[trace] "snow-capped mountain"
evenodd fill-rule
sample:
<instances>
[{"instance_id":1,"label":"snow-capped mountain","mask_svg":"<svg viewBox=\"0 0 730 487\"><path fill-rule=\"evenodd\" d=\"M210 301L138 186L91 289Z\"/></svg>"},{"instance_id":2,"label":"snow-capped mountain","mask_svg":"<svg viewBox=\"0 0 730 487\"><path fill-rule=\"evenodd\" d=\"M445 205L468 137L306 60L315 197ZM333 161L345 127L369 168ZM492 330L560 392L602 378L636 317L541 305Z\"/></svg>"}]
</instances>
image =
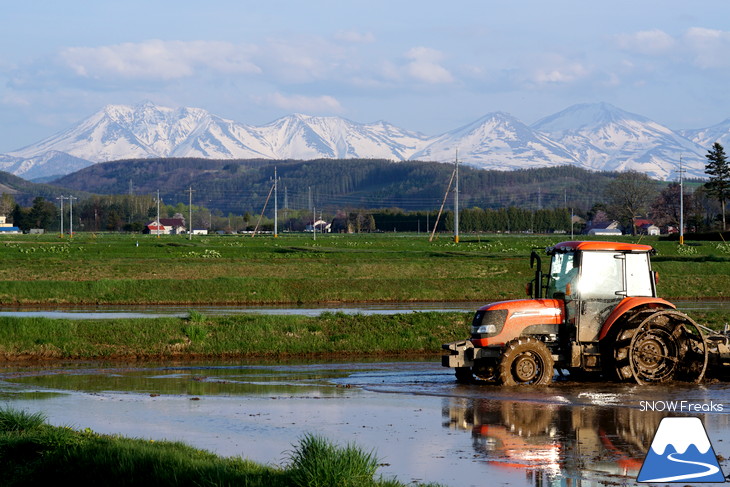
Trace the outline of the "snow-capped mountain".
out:
<instances>
[{"instance_id":1,"label":"snow-capped mountain","mask_svg":"<svg viewBox=\"0 0 730 487\"><path fill-rule=\"evenodd\" d=\"M28 180L46 178L63 175L80 170L94 163L87 160L72 156L64 152L50 150L28 158L11 156L12 155L0 155L0 171L4 171L24 178Z\"/></svg>"},{"instance_id":2,"label":"snow-capped mountain","mask_svg":"<svg viewBox=\"0 0 730 487\"><path fill-rule=\"evenodd\" d=\"M706 151L703 147L667 128L642 116L627 112L606 103L575 105L548 117L544 118L533 124L532 128L548 135L551 139L564 145L587 168L597 170L610 170L615 171L634 170L645 173L664 179L674 176L679 168L679 156L682 156L683 165L689 175L702 178L704 170L704 158L701 154Z\"/></svg>"},{"instance_id":3,"label":"snow-capped mountain","mask_svg":"<svg viewBox=\"0 0 730 487\"><path fill-rule=\"evenodd\" d=\"M730 140L730 120L713 127L681 134L639 115L629 113L604 103L573 106L528 126L510 115L500 112L490 113L468 125L436 136L428 136L391 125L383 121L366 124L358 123L339 117L318 117L296 114L281 118L263 126L246 125L219 117L199 108L170 108L144 103L136 106L110 105L75 126L32 145L0 156L0 169L29 179L68 174L93 163L131 158L194 157L217 159L253 159L380 158L394 160L426 160L452 162L458 151L459 160L476 167L495 169L515 169L569 164L596 170L637 170L659 178L675 177L680 155L689 175L703 177L706 152L714 138L725 136Z\"/></svg>"},{"instance_id":4,"label":"snow-capped mountain","mask_svg":"<svg viewBox=\"0 0 730 487\"><path fill-rule=\"evenodd\" d=\"M429 138L421 134L404 130L382 121L371 124L361 124L337 117L318 117L296 114L275 121L256 129L257 133L268 142L271 151L275 158L307 159L324 158L380 158L396 160L405 160L416 150L426 144Z\"/></svg>"},{"instance_id":5,"label":"snow-capped mountain","mask_svg":"<svg viewBox=\"0 0 730 487\"><path fill-rule=\"evenodd\" d=\"M33 158L52 150L66 153L93 163L130 158L176 157L235 158L272 157L265 144L257 144L258 138L247 127L215 116L202 109L192 108L174 109L146 103L134 107L122 105L110 105L70 129L11 153L14 157ZM253 147L248 147L244 141L252 143Z\"/></svg>"},{"instance_id":6,"label":"snow-capped mountain","mask_svg":"<svg viewBox=\"0 0 730 487\"><path fill-rule=\"evenodd\" d=\"M446 161L454 159L458 149L459 160L467 164L482 168L493 169L515 169L569 164L582 165L570 152L544 135L535 131L509 114L498 112L484 116L472 123L434 138L425 148L413 154L409 159Z\"/></svg>"},{"instance_id":7,"label":"snow-capped mountain","mask_svg":"<svg viewBox=\"0 0 730 487\"><path fill-rule=\"evenodd\" d=\"M716 142L720 143L725 147L730 146L730 118L729 118L715 125L702 129L686 130L680 131L683 136L699 145L708 149Z\"/></svg>"}]
</instances>

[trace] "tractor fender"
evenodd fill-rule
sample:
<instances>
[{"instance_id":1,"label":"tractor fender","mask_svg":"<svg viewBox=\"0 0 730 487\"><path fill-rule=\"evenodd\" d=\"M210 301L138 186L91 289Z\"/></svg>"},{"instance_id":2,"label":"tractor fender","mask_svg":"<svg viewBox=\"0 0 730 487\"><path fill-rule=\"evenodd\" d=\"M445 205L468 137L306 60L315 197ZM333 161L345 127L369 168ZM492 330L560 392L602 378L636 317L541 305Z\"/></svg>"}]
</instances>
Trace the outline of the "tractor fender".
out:
<instances>
[{"instance_id":1,"label":"tractor fender","mask_svg":"<svg viewBox=\"0 0 730 487\"><path fill-rule=\"evenodd\" d=\"M626 297L615 307L604 323L599 336L600 341L609 334L613 325L623 316L628 312L634 309L641 307L661 309L676 309L676 306L670 302L660 298L652 297Z\"/></svg>"}]
</instances>

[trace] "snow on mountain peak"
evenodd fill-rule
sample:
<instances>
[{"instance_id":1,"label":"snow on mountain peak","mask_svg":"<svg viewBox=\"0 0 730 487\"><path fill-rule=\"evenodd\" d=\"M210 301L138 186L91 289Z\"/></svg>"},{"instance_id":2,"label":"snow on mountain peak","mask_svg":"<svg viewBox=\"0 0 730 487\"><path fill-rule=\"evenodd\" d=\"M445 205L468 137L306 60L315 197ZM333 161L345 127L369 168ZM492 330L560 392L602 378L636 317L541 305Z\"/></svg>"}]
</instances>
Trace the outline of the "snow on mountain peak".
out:
<instances>
[{"instance_id":1,"label":"snow on mountain peak","mask_svg":"<svg viewBox=\"0 0 730 487\"><path fill-rule=\"evenodd\" d=\"M63 158L57 157L37 170L51 174L64 174L74 171L80 158L90 163L122 159L164 157L194 157L224 159L264 158L269 159L378 158L393 160L419 160L453 161L457 150L461 161L476 167L498 169L514 169L570 164L593 170L640 170L655 177L670 178L681 154L689 175L702 177L705 148L679 134L644 117L626 112L607 103L575 105L528 126L507 112L493 112L454 130L435 136L428 136L398 127L383 121L367 124L357 123L340 117L313 116L297 113L283 117L261 126L251 126L224 119L199 108L168 108L146 101L135 105L108 105L75 126L32 145L7 154L7 169L17 172L43 160L43 154L52 151L69 155L76 162L68 167L61 167ZM725 133L730 140L730 122L714 131L688 131L685 136L704 141ZM16 160L30 160L20 165Z\"/></svg>"},{"instance_id":2,"label":"snow on mountain peak","mask_svg":"<svg viewBox=\"0 0 730 487\"><path fill-rule=\"evenodd\" d=\"M677 133L645 117L627 112L607 103L575 105L535 123L530 127L545 134L552 140L561 144L588 168L596 170L635 170L665 179L676 175L680 155L682 156L689 174L696 177L702 177L704 168L703 155L704 149L700 146Z\"/></svg>"},{"instance_id":3,"label":"snow on mountain peak","mask_svg":"<svg viewBox=\"0 0 730 487\"><path fill-rule=\"evenodd\" d=\"M557 113L544 118L532 124L532 128L551 134L563 134L567 132L577 132L595 129L597 127L613 124L624 123L630 121L648 122L649 120L644 117L624 111L608 103L603 102L592 104L576 104Z\"/></svg>"}]
</instances>

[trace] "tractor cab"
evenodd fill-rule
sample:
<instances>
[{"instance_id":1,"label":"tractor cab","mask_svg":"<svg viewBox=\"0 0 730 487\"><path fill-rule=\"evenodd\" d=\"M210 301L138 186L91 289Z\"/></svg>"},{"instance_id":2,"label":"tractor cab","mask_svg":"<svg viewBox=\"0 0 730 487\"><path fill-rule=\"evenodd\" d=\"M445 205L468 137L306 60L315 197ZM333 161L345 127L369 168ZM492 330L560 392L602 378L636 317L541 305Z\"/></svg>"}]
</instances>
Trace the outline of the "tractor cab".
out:
<instances>
[{"instance_id":1,"label":"tractor cab","mask_svg":"<svg viewBox=\"0 0 730 487\"><path fill-rule=\"evenodd\" d=\"M582 343L598 341L609 329L603 330L604 325L611 326L607 319L624 299L641 297L656 298L655 273L651 270L649 254L653 252L652 246L609 242L564 242L546 250L551 257L549 271L537 288L538 294L544 293L546 298L564 301L565 311L565 322L572 339Z\"/></svg>"}]
</instances>

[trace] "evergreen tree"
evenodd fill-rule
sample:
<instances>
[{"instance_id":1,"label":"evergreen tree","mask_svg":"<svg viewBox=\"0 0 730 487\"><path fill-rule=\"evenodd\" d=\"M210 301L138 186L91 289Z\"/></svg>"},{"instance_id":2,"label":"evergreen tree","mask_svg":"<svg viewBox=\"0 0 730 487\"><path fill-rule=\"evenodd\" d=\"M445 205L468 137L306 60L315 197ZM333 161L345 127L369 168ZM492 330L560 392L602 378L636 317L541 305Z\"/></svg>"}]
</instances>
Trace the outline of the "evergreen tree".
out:
<instances>
[{"instance_id":1,"label":"evergreen tree","mask_svg":"<svg viewBox=\"0 0 730 487\"><path fill-rule=\"evenodd\" d=\"M708 161L705 167L705 171L709 176L709 180L705 185L708 193L719 201L721 207L722 221L722 226L723 232L726 228L725 207L727 201L730 197L730 167L723 146L716 141L706 155Z\"/></svg>"},{"instance_id":2,"label":"evergreen tree","mask_svg":"<svg viewBox=\"0 0 730 487\"><path fill-rule=\"evenodd\" d=\"M55 219L57 212L56 206L42 197L36 197L33 201L33 205L28 214L28 219L33 228L39 228L44 229L48 228Z\"/></svg>"}]
</instances>

